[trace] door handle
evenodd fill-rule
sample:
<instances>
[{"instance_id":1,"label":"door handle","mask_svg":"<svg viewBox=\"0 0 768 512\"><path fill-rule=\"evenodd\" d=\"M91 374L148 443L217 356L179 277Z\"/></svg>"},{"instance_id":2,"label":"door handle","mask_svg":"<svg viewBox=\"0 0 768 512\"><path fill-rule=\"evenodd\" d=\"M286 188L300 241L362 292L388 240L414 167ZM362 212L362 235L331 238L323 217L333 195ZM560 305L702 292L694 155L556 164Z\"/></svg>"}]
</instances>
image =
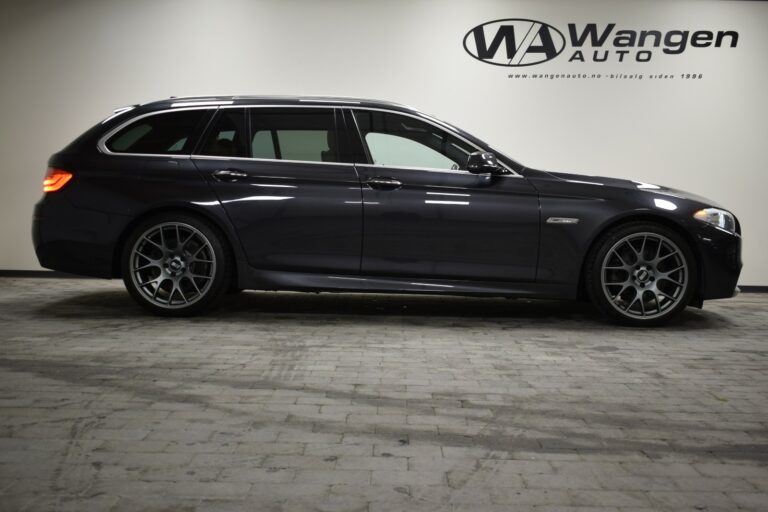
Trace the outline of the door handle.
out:
<instances>
[{"instance_id":1,"label":"door handle","mask_svg":"<svg viewBox=\"0 0 768 512\"><path fill-rule=\"evenodd\" d=\"M393 190L402 187L402 182L396 179L389 177L374 177L366 180L365 183L374 189Z\"/></svg>"},{"instance_id":2,"label":"door handle","mask_svg":"<svg viewBox=\"0 0 768 512\"><path fill-rule=\"evenodd\" d=\"M236 169L218 169L220 170L213 171L212 175L216 180L221 181L236 181L239 179L247 178L249 176L246 172Z\"/></svg>"}]
</instances>

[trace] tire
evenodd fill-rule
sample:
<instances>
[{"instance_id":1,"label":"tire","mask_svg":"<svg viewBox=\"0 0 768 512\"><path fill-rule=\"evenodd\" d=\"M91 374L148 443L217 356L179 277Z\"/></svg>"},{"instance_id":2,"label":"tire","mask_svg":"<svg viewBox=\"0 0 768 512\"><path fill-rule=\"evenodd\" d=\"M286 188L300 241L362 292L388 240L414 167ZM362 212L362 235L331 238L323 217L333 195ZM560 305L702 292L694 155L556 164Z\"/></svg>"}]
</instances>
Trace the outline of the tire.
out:
<instances>
[{"instance_id":1,"label":"tire","mask_svg":"<svg viewBox=\"0 0 768 512\"><path fill-rule=\"evenodd\" d=\"M166 212L147 219L134 228L124 244L121 262L121 270L124 283L131 296L144 308L152 313L163 316L191 316L213 310L232 283L232 256L227 242L217 229L197 216L180 212Z\"/></svg>"},{"instance_id":2,"label":"tire","mask_svg":"<svg viewBox=\"0 0 768 512\"><path fill-rule=\"evenodd\" d=\"M654 326L664 324L684 309L690 302L696 288L697 270L696 260L687 241L675 231L661 224L643 221L626 223L611 229L598 238L588 256L585 266L585 286L592 302L604 317L615 323L632 326Z\"/></svg>"}]
</instances>

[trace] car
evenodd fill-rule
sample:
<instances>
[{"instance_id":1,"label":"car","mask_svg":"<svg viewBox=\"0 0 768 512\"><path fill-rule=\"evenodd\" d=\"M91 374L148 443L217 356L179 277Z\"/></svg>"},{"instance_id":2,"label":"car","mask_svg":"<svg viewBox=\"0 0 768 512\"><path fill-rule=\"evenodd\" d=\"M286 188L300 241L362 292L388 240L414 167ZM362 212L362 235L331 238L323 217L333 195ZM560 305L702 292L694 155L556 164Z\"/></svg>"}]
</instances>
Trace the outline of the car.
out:
<instances>
[{"instance_id":1,"label":"car","mask_svg":"<svg viewBox=\"0 0 768 512\"><path fill-rule=\"evenodd\" d=\"M244 289L307 291L448 294L518 298L590 300L609 321L638 327L663 324L688 306L701 307L705 300L735 296L741 267L741 226L733 214L712 201L677 190L636 181L544 171L525 166L459 128L405 106L389 102L335 97L207 96L168 99L119 109L50 158L44 182L44 195L34 209L33 238L40 265L53 270L103 278L122 278L130 295L149 312L170 316L188 316L212 310L226 293Z\"/></svg>"}]
</instances>

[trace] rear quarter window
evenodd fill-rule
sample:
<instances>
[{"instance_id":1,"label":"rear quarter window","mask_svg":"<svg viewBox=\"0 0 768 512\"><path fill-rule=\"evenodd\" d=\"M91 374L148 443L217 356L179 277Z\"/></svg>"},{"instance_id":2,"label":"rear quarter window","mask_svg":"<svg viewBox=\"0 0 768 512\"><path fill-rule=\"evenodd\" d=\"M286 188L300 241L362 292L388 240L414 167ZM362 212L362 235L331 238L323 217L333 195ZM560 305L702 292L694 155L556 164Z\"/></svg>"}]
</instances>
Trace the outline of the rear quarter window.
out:
<instances>
[{"instance_id":1,"label":"rear quarter window","mask_svg":"<svg viewBox=\"0 0 768 512\"><path fill-rule=\"evenodd\" d=\"M194 137L207 111L203 109L197 109L162 113L146 116L129 124L110 137L104 144L109 151L117 153L157 154L187 154L191 152Z\"/></svg>"}]
</instances>

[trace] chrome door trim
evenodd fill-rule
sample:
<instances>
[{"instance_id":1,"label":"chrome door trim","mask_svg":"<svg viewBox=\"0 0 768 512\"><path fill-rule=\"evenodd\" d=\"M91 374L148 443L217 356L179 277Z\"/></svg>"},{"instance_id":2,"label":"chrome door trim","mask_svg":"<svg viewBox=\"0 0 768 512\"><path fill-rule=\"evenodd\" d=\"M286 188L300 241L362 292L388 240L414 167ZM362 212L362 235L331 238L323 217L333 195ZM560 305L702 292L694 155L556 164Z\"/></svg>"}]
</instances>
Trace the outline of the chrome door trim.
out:
<instances>
[{"instance_id":1,"label":"chrome door trim","mask_svg":"<svg viewBox=\"0 0 768 512\"><path fill-rule=\"evenodd\" d=\"M334 166L353 166L357 164L342 162L330 162L301 160L279 159L252 158L248 157L214 156L215 155L202 155L195 154L191 155L188 155L187 158L195 159L214 160L225 160L263 162L275 163L306 164L331 165Z\"/></svg>"}]
</instances>

